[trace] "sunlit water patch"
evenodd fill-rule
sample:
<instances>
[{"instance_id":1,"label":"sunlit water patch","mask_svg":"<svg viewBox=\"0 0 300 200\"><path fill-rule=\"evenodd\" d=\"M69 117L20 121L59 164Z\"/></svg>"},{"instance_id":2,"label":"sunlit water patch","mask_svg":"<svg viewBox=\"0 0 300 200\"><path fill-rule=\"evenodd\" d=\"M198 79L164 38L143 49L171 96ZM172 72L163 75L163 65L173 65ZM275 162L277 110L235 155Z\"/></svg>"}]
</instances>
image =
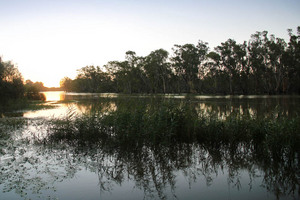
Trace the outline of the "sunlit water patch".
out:
<instances>
[{"instance_id":1,"label":"sunlit water patch","mask_svg":"<svg viewBox=\"0 0 300 200\"><path fill-rule=\"evenodd\" d=\"M42 92L45 96L46 99L44 100L49 101L61 101L65 100L65 92L63 91L51 91L47 92Z\"/></svg>"},{"instance_id":2,"label":"sunlit water patch","mask_svg":"<svg viewBox=\"0 0 300 200\"><path fill-rule=\"evenodd\" d=\"M27 111L23 113L23 117L28 118L46 118L44 119L59 118L64 117L68 112L73 110L79 113L75 104L65 104L57 103L52 105L55 107L49 109L45 109L32 111Z\"/></svg>"}]
</instances>

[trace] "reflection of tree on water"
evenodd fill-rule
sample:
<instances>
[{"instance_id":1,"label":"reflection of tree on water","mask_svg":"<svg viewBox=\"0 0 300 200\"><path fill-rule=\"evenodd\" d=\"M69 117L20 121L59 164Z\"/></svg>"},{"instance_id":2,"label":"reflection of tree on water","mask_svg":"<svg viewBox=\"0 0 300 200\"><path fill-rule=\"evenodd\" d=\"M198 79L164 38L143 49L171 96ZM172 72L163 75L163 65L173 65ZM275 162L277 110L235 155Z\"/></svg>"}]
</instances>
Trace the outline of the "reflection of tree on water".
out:
<instances>
[{"instance_id":1,"label":"reflection of tree on water","mask_svg":"<svg viewBox=\"0 0 300 200\"><path fill-rule=\"evenodd\" d=\"M287 117L291 118L297 116L300 110L297 105L300 103L300 98L296 97L292 98L288 96L286 97L250 98L251 96L243 98L227 98L216 98L204 99L204 100L191 97L188 98L192 106L194 106L198 113L201 113L208 116L215 116L220 119L224 119L239 116L256 118L259 117L265 117L269 118L276 117ZM186 102L186 99L166 99L158 96L142 97L125 97L113 98L109 98L87 99L71 104L75 104L78 111L82 113L87 113L93 111L97 111L110 112L119 109L123 109L128 106L133 107L143 105L155 106L163 101L167 101L179 105L183 102Z\"/></svg>"},{"instance_id":2,"label":"reflection of tree on water","mask_svg":"<svg viewBox=\"0 0 300 200\"><path fill-rule=\"evenodd\" d=\"M83 144L75 140L59 140L52 143L43 145L39 144L35 145L31 144L32 140L16 140L11 136L0 137L5 144L1 151L0 175L1 187L4 192L14 192L24 197L33 195L45 197L49 194L51 198L55 196L56 184L65 180L74 178L79 171L84 168L98 175L99 181L99 188L102 193L113 192L115 186L124 186L128 181L134 183L136 188L144 192L145 198L154 198L158 199L175 198L180 195L177 191L178 186L178 175L183 174L190 186L204 178L207 186L213 186L220 172L227 175L228 186L238 190L242 188L242 180L245 174L249 174L249 190L254 185L256 180L261 181L261 185L268 191L273 193L278 199L283 195L299 198L299 148L295 146L286 146L280 141L286 137L274 137L270 139L279 140L270 143L260 142L260 138L255 141L243 139L234 142L233 138L226 142L215 139L202 142L199 138L198 142L181 138L182 135L186 136L185 132L174 140L161 140L157 139L151 142L146 139L137 139L133 141L130 135L122 142L122 134L115 134L100 135L100 141L91 145L84 143L83 147L77 144ZM100 115L105 111L112 112L117 108L117 114L124 114L125 118L118 122L125 122L131 119L127 117L133 117L133 122L138 122L140 112L146 112L145 117L151 117L151 109L161 117L165 110L161 109L160 112L156 112L155 105L139 102L141 109L136 109L131 116L127 112L123 113L122 109L133 110L138 105L133 103L129 105L121 101L116 101L111 111L110 101L105 101L100 104L91 105L91 110L100 111ZM87 118L91 123L82 123L83 132L89 133L89 131L99 128L92 114L92 118ZM73 124L68 122L66 132L74 131L78 126L68 126ZM123 131L127 128L126 124L117 126L115 130ZM193 114L198 111L194 108L188 111ZM77 118L85 122L85 118ZM115 115L119 118L124 115ZM0 127L0 131L6 130ZM109 127L108 131L114 130ZM135 131L134 128L128 131ZM155 116L153 120L157 122ZM169 108L175 105L171 104ZM92 126L90 130L88 126Z\"/></svg>"},{"instance_id":3,"label":"reflection of tree on water","mask_svg":"<svg viewBox=\"0 0 300 200\"><path fill-rule=\"evenodd\" d=\"M232 146L209 146L197 144L186 144L179 143L170 145L135 146L129 145L116 146L113 148L103 144L93 148L88 149L80 147L72 147L72 145L65 147L28 147L25 143L1 158L1 181L4 192L14 191L22 196L30 196L34 194L42 196L47 193L53 196L56 189L53 185L58 182L73 178L80 168L87 168L89 171L97 173L99 178L99 187L102 192L108 192L113 191L115 185L121 185L128 180L134 181L137 188L143 190L146 198L154 198L165 199L171 197L165 192L170 188L173 198L176 198L176 177L179 172L182 172L190 184L204 177L208 186L214 184L214 177L218 177L218 171L221 169L224 173L228 173L228 183L230 187L240 188L240 176L241 170L247 170L250 177L249 189L251 190L253 180L260 176L263 176L262 186L267 190L274 193L278 198L283 195L299 196L299 168L297 154L289 152L287 154L274 156L272 152L262 152L255 147L246 145Z\"/></svg>"}]
</instances>

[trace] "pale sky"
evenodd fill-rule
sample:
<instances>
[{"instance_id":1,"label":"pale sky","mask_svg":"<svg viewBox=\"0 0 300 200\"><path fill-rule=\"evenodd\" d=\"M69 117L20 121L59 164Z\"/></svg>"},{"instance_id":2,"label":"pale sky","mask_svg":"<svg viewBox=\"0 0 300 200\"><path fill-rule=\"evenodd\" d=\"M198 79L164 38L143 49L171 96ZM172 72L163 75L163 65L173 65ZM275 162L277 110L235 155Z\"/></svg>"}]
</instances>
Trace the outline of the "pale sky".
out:
<instances>
[{"instance_id":1,"label":"pale sky","mask_svg":"<svg viewBox=\"0 0 300 200\"><path fill-rule=\"evenodd\" d=\"M251 35L258 31L266 30L278 37L288 40L287 28L292 28L296 34L296 27L300 25L300 0L170 0L89 0L0 0L0 54L4 61L11 60L17 65L25 80L40 81L44 82L45 86L59 86L59 81L65 76L75 78L77 69L88 65L103 66L109 61L125 59L125 52L129 50L135 51L138 56L146 56L152 51L162 48L172 53L171 49L176 44L196 43L200 40L208 42L211 50L218 45L230 38L234 39L238 42L248 41Z\"/></svg>"}]
</instances>

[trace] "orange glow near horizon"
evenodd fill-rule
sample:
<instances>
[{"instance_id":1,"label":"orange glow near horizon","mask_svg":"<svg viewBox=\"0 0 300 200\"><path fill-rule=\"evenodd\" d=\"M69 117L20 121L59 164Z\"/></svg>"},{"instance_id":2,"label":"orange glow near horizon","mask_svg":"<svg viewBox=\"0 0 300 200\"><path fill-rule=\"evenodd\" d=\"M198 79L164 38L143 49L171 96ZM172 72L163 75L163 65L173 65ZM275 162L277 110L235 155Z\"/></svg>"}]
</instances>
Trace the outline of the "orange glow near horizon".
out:
<instances>
[{"instance_id":1,"label":"orange glow near horizon","mask_svg":"<svg viewBox=\"0 0 300 200\"><path fill-rule=\"evenodd\" d=\"M57 92L43 92L44 96L45 94L46 100L47 101L61 101L65 99L65 92L59 92L55 91Z\"/></svg>"}]
</instances>

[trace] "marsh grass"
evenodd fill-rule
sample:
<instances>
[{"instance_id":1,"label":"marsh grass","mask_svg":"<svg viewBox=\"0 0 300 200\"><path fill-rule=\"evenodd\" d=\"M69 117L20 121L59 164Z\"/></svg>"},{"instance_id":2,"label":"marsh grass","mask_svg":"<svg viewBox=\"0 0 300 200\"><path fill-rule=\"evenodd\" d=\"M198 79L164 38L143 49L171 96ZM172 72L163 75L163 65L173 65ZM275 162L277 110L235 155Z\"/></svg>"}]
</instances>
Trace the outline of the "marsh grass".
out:
<instances>
[{"instance_id":1,"label":"marsh grass","mask_svg":"<svg viewBox=\"0 0 300 200\"><path fill-rule=\"evenodd\" d=\"M23 99L19 99L15 100L12 100L8 102L0 104L0 118L2 118L8 116L17 116L17 113L21 113L24 111L29 110L33 110L50 109L55 107L57 105L52 104L48 104L43 101L39 100L32 100Z\"/></svg>"},{"instance_id":2,"label":"marsh grass","mask_svg":"<svg viewBox=\"0 0 300 200\"><path fill-rule=\"evenodd\" d=\"M8 134L11 130L15 130L21 128L25 125L27 124L27 120L23 118L16 118L12 119L6 118L0 118L0 133L6 133Z\"/></svg>"},{"instance_id":3,"label":"marsh grass","mask_svg":"<svg viewBox=\"0 0 300 200\"><path fill-rule=\"evenodd\" d=\"M26 99L13 99L8 101L2 102L1 101L0 108L0 113L11 111L19 110L22 109L26 108L29 104L28 105L28 100Z\"/></svg>"},{"instance_id":4,"label":"marsh grass","mask_svg":"<svg viewBox=\"0 0 300 200\"><path fill-rule=\"evenodd\" d=\"M14 145L11 144L14 143L12 138L14 134L13 135L14 131L19 130L23 128L27 125L27 120L26 120L22 118L9 119L7 118L0 118L0 156L6 154L6 149Z\"/></svg>"},{"instance_id":5,"label":"marsh grass","mask_svg":"<svg viewBox=\"0 0 300 200\"><path fill-rule=\"evenodd\" d=\"M272 115L268 117L253 117L233 114L225 119L220 119L214 114L199 112L191 103L167 101L139 102L114 102L117 108L113 110L103 102L102 106L96 108L89 113L82 115L75 115L71 108L64 119L50 119L46 137L41 140L47 146L70 149L75 148L78 153L82 149L89 148L93 151L100 150L102 155L114 156L120 165L119 174L124 172L125 163L130 162L132 172L137 178L137 182L141 181L147 190L150 176L155 176L150 179L160 183L162 187L167 184L165 180L170 180L171 187L173 178L169 170L184 169L191 165L195 166L197 173L200 167L208 185L212 182L211 173L220 167L228 168L228 182L236 187L241 187L239 173L240 169L249 171L251 179L250 186L257 175L258 171L263 170L263 187L272 192L279 197L283 195L295 195L299 187L299 160L300 150L299 146L300 138L300 118L289 119ZM157 163L158 169L162 166L162 175L153 173L153 163ZM156 187L159 194L163 194L164 188ZM110 180L121 181L114 176ZM193 161L196 156L197 160Z\"/></svg>"},{"instance_id":6,"label":"marsh grass","mask_svg":"<svg viewBox=\"0 0 300 200\"><path fill-rule=\"evenodd\" d=\"M107 143L113 146L118 145L123 143L135 145L142 144L171 144L175 142L199 143L208 144L213 146L224 145L238 146L240 144L258 145L270 150L276 150L276 152L285 152L288 148L299 152L300 132L300 117L289 119L282 117L257 118L253 117L238 115L234 115L225 119L219 119L215 115L211 115L197 111L193 106L187 102L159 101L154 100L150 103L131 101L116 102L116 110L106 109L103 103L101 108L98 107L90 112L82 115L77 115L70 111L64 119L54 119L50 120L47 132L47 136L43 140L44 143L63 142L73 142L85 145L98 142Z\"/></svg>"},{"instance_id":7,"label":"marsh grass","mask_svg":"<svg viewBox=\"0 0 300 200\"><path fill-rule=\"evenodd\" d=\"M270 115L266 117L254 117L236 114L231 115L224 119L213 113L202 112L189 101L177 101L157 99L138 100L128 99L107 99L90 106L90 110L82 114L78 113L75 107L69 106L64 118L38 119L34 123L38 128L33 130L35 145L43 150L37 154L46 154L46 159L58 157L56 162L43 163L48 168L52 164L54 169L61 165L72 177L83 162L90 162L83 165L99 173L99 187L107 192L110 186L106 181L121 184L130 173L132 179L151 196L151 191L157 191L159 199L165 199L164 191L168 186L175 190L176 184L176 173L181 170L191 182L196 180L196 174L201 175L201 180L205 178L208 185L212 184L213 177L219 168L228 168L228 183L239 188L240 170L247 170L253 179L261 169L264 177L262 185L272 192L291 195L298 191L299 185L299 166L300 118L294 118L289 119L276 115ZM3 133L3 140L9 140L8 130L13 129L26 125L26 120L9 118L2 118L0 122L0 134ZM19 169L19 163L15 163L15 168L7 166L6 171L7 175L4 180L12 180L14 187L23 189L23 185L19 183L21 179L14 179L15 169ZM33 179L26 186L34 184L38 185L45 182ZM114 162L113 166L107 167L107 159ZM33 163L34 167L43 166L41 162ZM60 173L53 177L63 180ZM105 181L101 180L103 176Z\"/></svg>"}]
</instances>

